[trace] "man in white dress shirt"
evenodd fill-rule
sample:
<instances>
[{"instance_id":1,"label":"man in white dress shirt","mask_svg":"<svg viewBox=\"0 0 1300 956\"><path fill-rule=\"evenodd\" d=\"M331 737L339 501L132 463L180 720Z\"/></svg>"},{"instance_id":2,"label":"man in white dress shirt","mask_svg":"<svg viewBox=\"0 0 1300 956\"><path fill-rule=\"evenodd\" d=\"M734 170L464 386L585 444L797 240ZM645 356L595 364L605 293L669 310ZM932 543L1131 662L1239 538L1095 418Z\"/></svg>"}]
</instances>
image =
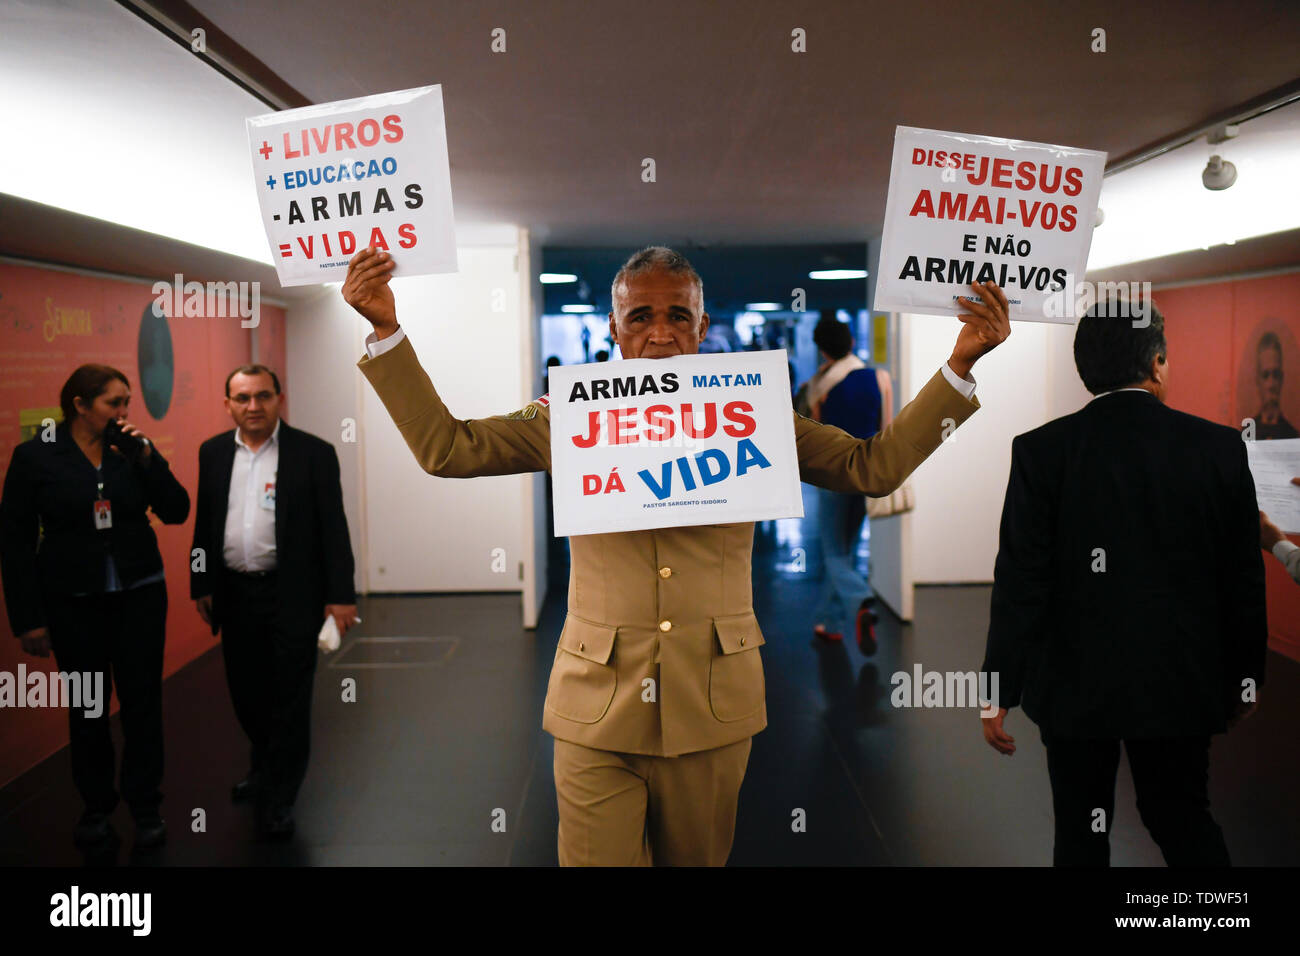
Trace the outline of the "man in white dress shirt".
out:
<instances>
[{"instance_id":1,"label":"man in white dress shirt","mask_svg":"<svg viewBox=\"0 0 1300 956\"><path fill-rule=\"evenodd\" d=\"M265 366L247 365L234 370L227 379L225 406L237 427L202 444L190 591L199 613L221 638L228 682L236 715L251 743L250 773L231 790L235 801L257 798L262 836L286 839L294 830L292 808L307 768L310 745L310 702L316 662L316 637L326 616L333 616L341 634L356 621L352 552L342 501L337 455L330 444L280 420L281 392L278 376Z\"/></svg>"}]
</instances>

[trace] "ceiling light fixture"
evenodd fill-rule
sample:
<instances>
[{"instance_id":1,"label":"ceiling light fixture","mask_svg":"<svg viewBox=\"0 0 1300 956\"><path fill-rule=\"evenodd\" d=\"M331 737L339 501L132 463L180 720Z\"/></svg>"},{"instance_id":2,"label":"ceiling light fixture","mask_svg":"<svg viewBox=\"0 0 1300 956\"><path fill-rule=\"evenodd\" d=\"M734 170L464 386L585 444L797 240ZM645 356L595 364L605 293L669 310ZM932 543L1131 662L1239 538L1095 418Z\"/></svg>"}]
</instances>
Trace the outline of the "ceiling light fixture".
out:
<instances>
[{"instance_id":1,"label":"ceiling light fixture","mask_svg":"<svg viewBox=\"0 0 1300 956\"><path fill-rule=\"evenodd\" d=\"M1216 154L1211 156L1201 176L1202 182L1206 190L1219 191L1229 188L1237 181L1237 168L1232 162L1223 160L1220 155Z\"/></svg>"},{"instance_id":2,"label":"ceiling light fixture","mask_svg":"<svg viewBox=\"0 0 1300 956\"><path fill-rule=\"evenodd\" d=\"M853 269L833 269L831 270L814 270L809 273L809 278L816 280L833 280L856 279L865 279L868 275L867 270Z\"/></svg>"},{"instance_id":3,"label":"ceiling light fixture","mask_svg":"<svg viewBox=\"0 0 1300 956\"><path fill-rule=\"evenodd\" d=\"M1296 177L1296 158L1300 153L1300 100L1237 124L1221 125L1202 132L1199 142L1191 141L1105 176L1099 204L1105 211L1105 226L1094 231L1087 268L1091 272L1159 258L1300 228L1300 177Z\"/></svg>"}]
</instances>

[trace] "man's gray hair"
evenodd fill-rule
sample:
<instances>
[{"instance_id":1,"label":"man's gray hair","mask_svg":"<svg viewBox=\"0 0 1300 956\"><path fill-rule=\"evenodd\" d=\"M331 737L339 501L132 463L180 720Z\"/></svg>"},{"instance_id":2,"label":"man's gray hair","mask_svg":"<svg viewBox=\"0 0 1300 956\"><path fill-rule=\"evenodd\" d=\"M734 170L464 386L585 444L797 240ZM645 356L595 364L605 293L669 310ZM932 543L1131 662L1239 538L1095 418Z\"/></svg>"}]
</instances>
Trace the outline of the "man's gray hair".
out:
<instances>
[{"instance_id":1,"label":"man's gray hair","mask_svg":"<svg viewBox=\"0 0 1300 956\"><path fill-rule=\"evenodd\" d=\"M640 250L627 260L616 275L611 285L611 310L618 293L619 286L634 276L650 272L661 271L688 277L694 284L703 302L702 280L690 262L681 254L667 247L661 246L649 246Z\"/></svg>"}]
</instances>

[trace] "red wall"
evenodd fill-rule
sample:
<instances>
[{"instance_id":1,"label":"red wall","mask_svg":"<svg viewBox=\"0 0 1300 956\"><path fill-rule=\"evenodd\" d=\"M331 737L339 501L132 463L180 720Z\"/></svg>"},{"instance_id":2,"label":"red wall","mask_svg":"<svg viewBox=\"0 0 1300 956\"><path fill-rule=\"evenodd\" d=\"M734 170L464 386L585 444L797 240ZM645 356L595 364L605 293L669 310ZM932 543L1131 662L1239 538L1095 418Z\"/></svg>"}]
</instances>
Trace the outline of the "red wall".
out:
<instances>
[{"instance_id":1,"label":"red wall","mask_svg":"<svg viewBox=\"0 0 1300 956\"><path fill-rule=\"evenodd\" d=\"M1240 429L1243 418L1254 416L1260 407L1254 379L1257 343L1264 331L1272 330L1282 339L1284 377L1281 407L1284 418L1300 428L1300 272L1286 275L1170 289L1156 293L1155 300L1165 317L1170 366L1169 405L1181 410ZM1267 575L1270 647L1300 661L1300 588L1271 555L1264 555ZM1300 536L1291 535L1291 540L1300 543Z\"/></svg>"},{"instance_id":2,"label":"red wall","mask_svg":"<svg viewBox=\"0 0 1300 956\"><path fill-rule=\"evenodd\" d=\"M172 340L173 370L171 402L158 420L149 413L142 390L137 345L143 315L156 298L150 285L0 263L0 482L8 467L14 446L22 440L19 411L58 406L59 389L77 366L90 361L112 365L125 373L133 386L128 419L152 439L191 496L191 516L182 527L154 523L164 561L169 598L164 675L170 675L213 646L216 640L200 620L188 595L189 554L193 527L193 505L197 490L197 450L202 440L233 426L221 402L225 377L233 367L250 361L251 336L236 317L176 317L165 320ZM7 782L67 743L67 710L0 708L0 785ZM259 328L260 360L276 369L284 382L284 310L263 304ZM42 659L25 655L11 633L0 595L0 670L15 673L20 660L31 670L56 670L53 657Z\"/></svg>"}]
</instances>

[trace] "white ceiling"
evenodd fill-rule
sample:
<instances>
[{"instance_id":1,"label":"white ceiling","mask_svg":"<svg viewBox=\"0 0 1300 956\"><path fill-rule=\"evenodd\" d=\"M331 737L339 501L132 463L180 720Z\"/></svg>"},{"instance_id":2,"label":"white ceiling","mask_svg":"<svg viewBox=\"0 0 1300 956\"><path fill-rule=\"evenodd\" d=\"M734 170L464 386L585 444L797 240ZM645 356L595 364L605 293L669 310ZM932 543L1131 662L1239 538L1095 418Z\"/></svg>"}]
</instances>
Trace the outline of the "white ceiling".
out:
<instances>
[{"instance_id":1,"label":"white ceiling","mask_svg":"<svg viewBox=\"0 0 1300 956\"><path fill-rule=\"evenodd\" d=\"M1059 2L790 2L786 0L527 0L523 2L389 2L371 7L348 0L274 4L229 0L192 0L194 6L313 103L440 82L443 86L457 215L472 219L516 221L561 244L624 244L651 241L745 244L856 241L880 234L894 127L901 124L1100 149L1119 156L1297 78L1300 68L1300 2L1238 0L1230 5L1174 0ZM640 182L640 164L646 156L656 159L657 183ZM1107 53L1090 53L1091 30L1107 30ZM791 30L806 30L808 53L791 53ZM507 52L491 52L491 30L505 28Z\"/></svg>"},{"instance_id":2,"label":"white ceiling","mask_svg":"<svg viewBox=\"0 0 1300 956\"><path fill-rule=\"evenodd\" d=\"M265 2L194 0L195 9L311 103L434 83L443 85L458 232L493 223L519 223L549 246L638 245L651 242L698 246L861 242L881 231L894 126L900 124L1011 137L1106 150L1113 159L1297 79L1300 6L1295 0L1240 0L1230 6L1206 2L1098 0L1075 4L954 0L905 3L657 0L527 0L523 2ZM272 268L236 256L266 257L248 167L241 117L270 110L111 0L0 0L0 126L11 149L0 152L0 194L0 218L0 252L140 275L248 276L278 291ZM143 143L165 173L128 215L59 213L61 192L24 193L32 171L66 161L107 201L114 199L115 171ZM1300 242L1233 246L1234 269L1300 262ZM176 236L152 225L151 212L184 208L195 232ZM66 106L37 117L25 108L24 82ZM1106 29L1108 53L1090 52L1091 31ZM790 52L790 32L806 30L808 53ZM640 182L641 162L656 159L657 183ZM505 28L507 52L491 52L492 29ZM173 148L211 158L169 160ZM99 126L87 111L127 122ZM225 231L244 236L238 244L214 241ZM156 231L191 243L159 243Z\"/></svg>"}]
</instances>

